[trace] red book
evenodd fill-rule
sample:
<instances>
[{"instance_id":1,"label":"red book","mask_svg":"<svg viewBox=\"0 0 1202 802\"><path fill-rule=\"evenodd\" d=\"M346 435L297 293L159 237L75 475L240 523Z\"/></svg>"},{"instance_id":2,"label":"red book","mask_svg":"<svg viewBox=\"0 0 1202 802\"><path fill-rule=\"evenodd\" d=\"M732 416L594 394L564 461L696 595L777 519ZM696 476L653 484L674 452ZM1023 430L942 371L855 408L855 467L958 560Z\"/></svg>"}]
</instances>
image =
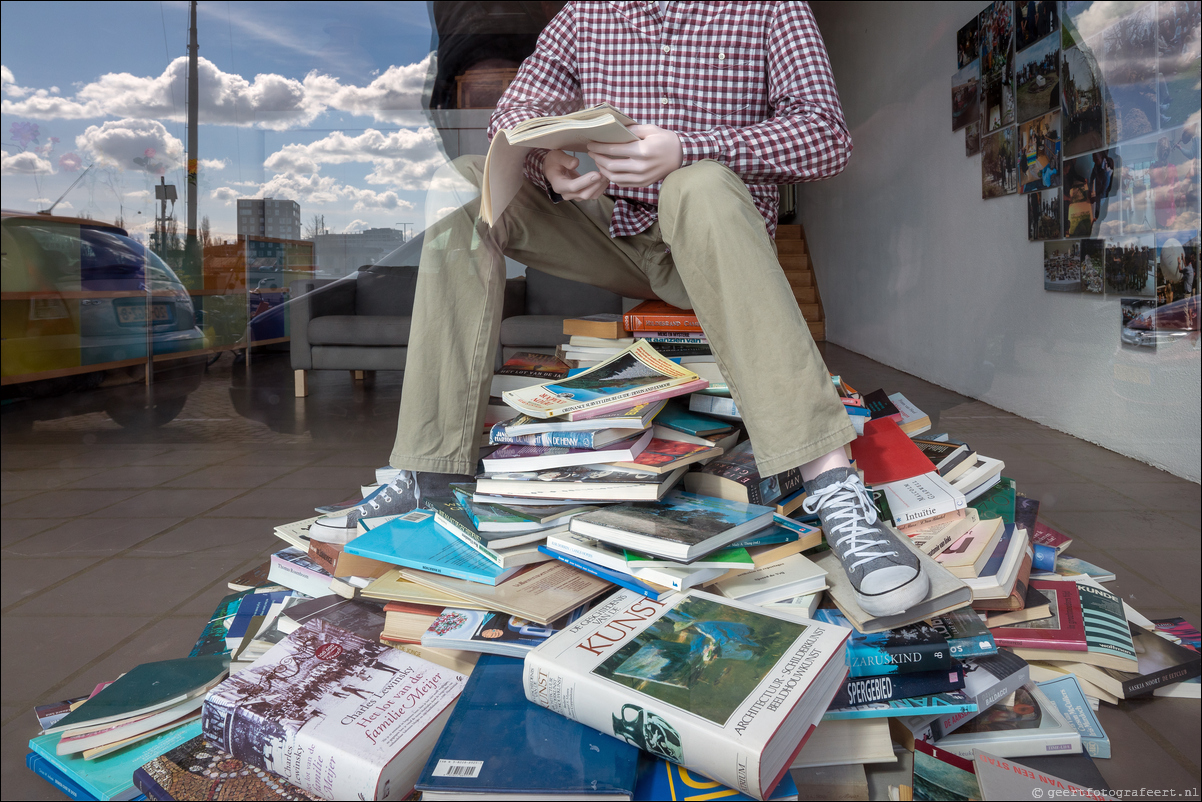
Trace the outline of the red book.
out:
<instances>
[{"instance_id":1,"label":"red book","mask_svg":"<svg viewBox=\"0 0 1202 802\"><path fill-rule=\"evenodd\" d=\"M631 332L654 331L661 335L672 332L703 332L696 314L689 310L683 310L658 300L648 300L639 304L624 315L624 328Z\"/></svg>"},{"instance_id":2,"label":"red book","mask_svg":"<svg viewBox=\"0 0 1202 802\"><path fill-rule=\"evenodd\" d=\"M1049 599L1053 616L1049 618L994 628L990 630L997 645L1013 648L1042 649L1086 652L1088 648L1080 598L1076 583L1069 581L1032 580L1029 585Z\"/></svg>"},{"instance_id":3,"label":"red book","mask_svg":"<svg viewBox=\"0 0 1202 802\"><path fill-rule=\"evenodd\" d=\"M1045 545L1054 548L1059 555L1073 542L1071 538L1039 521L1037 521L1031 534L1031 540L1034 545Z\"/></svg>"},{"instance_id":4,"label":"red book","mask_svg":"<svg viewBox=\"0 0 1202 802\"><path fill-rule=\"evenodd\" d=\"M935 466L898 426L890 417L866 421L863 435L851 442L851 450L858 469L863 471L865 484L871 486L904 480L935 471Z\"/></svg>"}]
</instances>

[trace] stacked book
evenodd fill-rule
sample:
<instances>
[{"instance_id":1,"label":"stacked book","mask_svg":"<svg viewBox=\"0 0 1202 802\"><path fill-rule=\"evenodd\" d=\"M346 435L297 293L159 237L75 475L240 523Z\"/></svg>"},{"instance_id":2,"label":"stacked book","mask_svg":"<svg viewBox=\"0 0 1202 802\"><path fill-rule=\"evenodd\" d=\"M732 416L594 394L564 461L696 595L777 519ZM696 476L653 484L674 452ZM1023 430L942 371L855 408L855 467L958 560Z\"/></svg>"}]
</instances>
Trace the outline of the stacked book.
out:
<instances>
[{"instance_id":1,"label":"stacked book","mask_svg":"<svg viewBox=\"0 0 1202 802\"><path fill-rule=\"evenodd\" d=\"M864 612L815 518L805 518L800 471L761 475L737 413L718 417L697 410L728 397L691 357L663 354L672 346L709 350L702 331L688 329L690 313L644 305L633 318L571 321L565 361L545 354L513 365L488 424L489 451L477 477L401 516L363 519L349 538L313 531L313 517L275 527L283 547L263 564L235 578L186 659L140 665L90 695L38 707L43 734L31 740L27 766L75 798L233 799L458 798L797 798L868 798L866 765L896 765L900 749L914 752L913 786L928 798L997 796L1019 769L1104 790L1091 760L1110 756L1111 744L1095 714L1098 705L1144 695L1199 696L1199 634L1184 619L1147 620L1103 586L1115 575L1067 553L1072 540L1039 518L1039 502L1020 494L1001 463L946 435L929 434L930 420L898 393L858 393L839 377L831 378L860 435L849 449L883 520L897 528L931 580L927 598L894 616ZM396 476L382 467L364 495Z\"/></svg>"}]
</instances>

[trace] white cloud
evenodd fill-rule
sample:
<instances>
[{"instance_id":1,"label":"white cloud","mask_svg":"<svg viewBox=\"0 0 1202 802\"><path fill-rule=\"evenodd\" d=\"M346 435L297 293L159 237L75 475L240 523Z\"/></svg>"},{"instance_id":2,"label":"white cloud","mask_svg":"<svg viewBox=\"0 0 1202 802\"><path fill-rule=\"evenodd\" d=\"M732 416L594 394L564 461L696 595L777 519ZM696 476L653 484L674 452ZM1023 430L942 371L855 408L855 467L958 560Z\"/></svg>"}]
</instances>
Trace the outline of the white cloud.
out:
<instances>
[{"instance_id":1,"label":"white cloud","mask_svg":"<svg viewBox=\"0 0 1202 802\"><path fill-rule=\"evenodd\" d=\"M210 196L212 199L224 202L227 206L233 203L243 194L230 187L221 187L211 191Z\"/></svg>"},{"instance_id":2,"label":"white cloud","mask_svg":"<svg viewBox=\"0 0 1202 802\"><path fill-rule=\"evenodd\" d=\"M184 151L182 142L169 133L163 124L155 120L124 119L116 121L107 121L99 126L90 126L80 135L76 137L76 148L89 152L100 164L116 166L125 169L143 170L149 173L158 174L182 165Z\"/></svg>"},{"instance_id":3,"label":"white cloud","mask_svg":"<svg viewBox=\"0 0 1202 802\"><path fill-rule=\"evenodd\" d=\"M394 65L365 86L345 85L337 78L312 71L301 80L270 73L257 74L252 80L224 71L204 57L199 58L200 120L206 124L252 126L281 130L308 124L328 108L357 115L369 115L380 121L397 121L402 115L421 110L422 94L430 77L430 55L409 65ZM7 96L0 105L4 113L35 119L86 119L106 116L185 121L187 59L179 56L159 76L138 76L128 73L108 73L80 87L73 98L59 97L57 86L47 90L19 86L10 68L2 67L3 94Z\"/></svg>"},{"instance_id":4,"label":"white cloud","mask_svg":"<svg viewBox=\"0 0 1202 802\"><path fill-rule=\"evenodd\" d=\"M367 221L359 219L355 219L345 226L342 233L349 233L365 229L370 227L370 225Z\"/></svg>"},{"instance_id":5,"label":"white cloud","mask_svg":"<svg viewBox=\"0 0 1202 802\"><path fill-rule=\"evenodd\" d=\"M0 163L0 173L7 175L51 173L53 168L50 162L32 151L26 151L12 154L5 152Z\"/></svg>"},{"instance_id":6,"label":"white cloud","mask_svg":"<svg viewBox=\"0 0 1202 802\"><path fill-rule=\"evenodd\" d=\"M440 140L433 128L424 127L383 133L371 128L354 137L337 131L310 144L291 144L268 156L264 167L277 173L294 174L310 174L318 172L323 164L370 163L373 169L366 177L367 183L391 185L401 189L427 189L436 170L445 164L446 160L439 147Z\"/></svg>"},{"instance_id":7,"label":"white cloud","mask_svg":"<svg viewBox=\"0 0 1202 802\"><path fill-rule=\"evenodd\" d=\"M409 210L415 208L414 204L401 198L395 191L378 192L340 183L333 177L313 173L308 175L294 174L279 174L270 179L254 192L239 191L227 186L212 190L210 197L228 204L241 197L272 197L293 199L305 206L353 202L352 210L358 212L370 210Z\"/></svg>"},{"instance_id":8,"label":"white cloud","mask_svg":"<svg viewBox=\"0 0 1202 802\"><path fill-rule=\"evenodd\" d=\"M45 208L54 203L54 200L49 198L28 198L27 201L36 208ZM70 209L74 208L70 201L64 199L55 206L55 211Z\"/></svg>"},{"instance_id":9,"label":"white cloud","mask_svg":"<svg viewBox=\"0 0 1202 802\"><path fill-rule=\"evenodd\" d=\"M200 169L217 170L223 169L229 165L229 160L225 159L199 159L199 165Z\"/></svg>"},{"instance_id":10,"label":"white cloud","mask_svg":"<svg viewBox=\"0 0 1202 802\"><path fill-rule=\"evenodd\" d=\"M127 200L146 200L152 197L152 191L145 189L135 190L123 193L123 198Z\"/></svg>"}]
</instances>

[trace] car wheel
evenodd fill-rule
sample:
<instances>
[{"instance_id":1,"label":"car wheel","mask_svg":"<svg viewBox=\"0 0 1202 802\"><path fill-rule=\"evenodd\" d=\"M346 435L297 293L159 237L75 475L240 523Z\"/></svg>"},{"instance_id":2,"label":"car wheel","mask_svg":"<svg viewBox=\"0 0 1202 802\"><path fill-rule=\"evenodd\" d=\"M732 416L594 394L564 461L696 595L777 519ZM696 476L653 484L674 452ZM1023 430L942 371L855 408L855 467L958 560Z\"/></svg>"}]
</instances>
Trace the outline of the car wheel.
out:
<instances>
[{"instance_id":1,"label":"car wheel","mask_svg":"<svg viewBox=\"0 0 1202 802\"><path fill-rule=\"evenodd\" d=\"M107 415L122 428L157 428L170 422L181 412L187 401L187 396L178 396L159 400L149 406L143 402L122 401L110 404L105 410Z\"/></svg>"}]
</instances>

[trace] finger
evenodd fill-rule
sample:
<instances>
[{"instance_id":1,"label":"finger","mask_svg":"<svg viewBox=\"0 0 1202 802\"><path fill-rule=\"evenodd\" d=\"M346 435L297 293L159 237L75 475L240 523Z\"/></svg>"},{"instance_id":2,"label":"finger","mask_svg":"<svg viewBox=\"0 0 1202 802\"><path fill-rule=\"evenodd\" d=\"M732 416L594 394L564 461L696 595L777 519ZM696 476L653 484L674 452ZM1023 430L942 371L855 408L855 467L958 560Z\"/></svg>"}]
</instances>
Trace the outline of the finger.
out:
<instances>
[{"instance_id":1,"label":"finger","mask_svg":"<svg viewBox=\"0 0 1202 802\"><path fill-rule=\"evenodd\" d=\"M562 183L563 188L570 193L577 193L591 188L602 180L600 173L596 171L592 171L576 178ZM565 194L561 191L560 194Z\"/></svg>"},{"instance_id":2,"label":"finger","mask_svg":"<svg viewBox=\"0 0 1202 802\"><path fill-rule=\"evenodd\" d=\"M588 150L591 155L600 154L615 157L626 158L637 155L641 149L641 140L628 143L608 143L592 142L588 144Z\"/></svg>"},{"instance_id":3,"label":"finger","mask_svg":"<svg viewBox=\"0 0 1202 802\"><path fill-rule=\"evenodd\" d=\"M658 126L647 124L635 124L635 125L626 126L629 131L641 139L645 139L649 135L661 130Z\"/></svg>"}]
</instances>

